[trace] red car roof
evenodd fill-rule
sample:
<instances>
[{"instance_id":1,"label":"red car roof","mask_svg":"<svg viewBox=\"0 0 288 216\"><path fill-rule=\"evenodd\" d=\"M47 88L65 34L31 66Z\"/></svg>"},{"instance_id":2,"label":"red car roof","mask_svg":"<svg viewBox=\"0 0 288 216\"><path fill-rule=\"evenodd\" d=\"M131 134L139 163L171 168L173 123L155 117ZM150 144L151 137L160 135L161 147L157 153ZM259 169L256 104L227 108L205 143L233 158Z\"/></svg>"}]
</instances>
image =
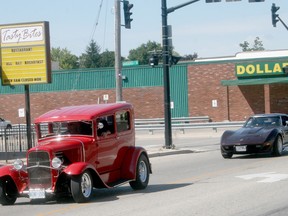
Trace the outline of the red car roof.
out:
<instances>
[{"instance_id":1,"label":"red car roof","mask_svg":"<svg viewBox=\"0 0 288 216\"><path fill-rule=\"evenodd\" d=\"M112 113L122 109L132 109L132 105L128 103L110 103L106 104L99 104L89 105L69 106L60 108L52 110L42 115L35 119L34 123L47 122L61 121L78 120L90 120L96 117L97 116L105 115L107 113Z\"/></svg>"}]
</instances>

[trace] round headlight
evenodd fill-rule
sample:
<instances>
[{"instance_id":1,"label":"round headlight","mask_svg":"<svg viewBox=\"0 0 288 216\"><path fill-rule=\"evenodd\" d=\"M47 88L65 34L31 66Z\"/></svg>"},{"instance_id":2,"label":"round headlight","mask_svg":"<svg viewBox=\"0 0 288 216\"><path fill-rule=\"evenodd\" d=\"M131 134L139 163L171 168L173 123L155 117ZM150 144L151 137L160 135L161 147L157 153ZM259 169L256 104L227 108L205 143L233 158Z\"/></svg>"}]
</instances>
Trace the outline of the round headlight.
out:
<instances>
[{"instance_id":1,"label":"round headlight","mask_svg":"<svg viewBox=\"0 0 288 216\"><path fill-rule=\"evenodd\" d=\"M14 168L17 170L21 170L23 168L24 164L24 162L20 159L16 159L13 164Z\"/></svg>"},{"instance_id":2,"label":"round headlight","mask_svg":"<svg viewBox=\"0 0 288 216\"><path fill-rule=\"evenodd\" d=\"M62 161L58 158L56 157L52 159L52 167L56 169L60 168L62 164Z\"/></svg>"}]
</instances>

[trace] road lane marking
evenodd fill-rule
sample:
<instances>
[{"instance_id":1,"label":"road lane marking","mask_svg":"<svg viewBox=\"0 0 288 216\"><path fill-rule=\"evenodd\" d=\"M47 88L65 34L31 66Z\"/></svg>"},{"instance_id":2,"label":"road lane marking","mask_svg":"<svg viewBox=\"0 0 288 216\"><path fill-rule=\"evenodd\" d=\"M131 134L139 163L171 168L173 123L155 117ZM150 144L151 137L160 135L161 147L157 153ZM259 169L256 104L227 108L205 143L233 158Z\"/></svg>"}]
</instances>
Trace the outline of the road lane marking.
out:
<instances>
[{"instance_id":1,"label":"road lane marking","mask_svg":"<svg viewBox=\"0 0 288 216\"><path fill-rule=\"evenodd\" d=\"M84 205L88 205L90 203L83 203L79 204L75 204L69 205L66 207L57 209L50 211L38 213L37 216L45 216L54 215L59 213L60 214L64 214L62 213L68 212L74 209L78 209Z\"/></svg>"},{"instance_id":2,"label":"road lane marking","mask_svg":"<svg viewBox=\"0 0 288 216\"><path fill-rule=\"evenodd\" d=\"M260 173L244 175L240 176L236 176L236 177L241 178L245 180L262 179L255 182L264 183L270 183L277 182L283 180L288 179L288 174L283 174L272 172L269 172L265 173Z\"/></svg>"}]
</instances>

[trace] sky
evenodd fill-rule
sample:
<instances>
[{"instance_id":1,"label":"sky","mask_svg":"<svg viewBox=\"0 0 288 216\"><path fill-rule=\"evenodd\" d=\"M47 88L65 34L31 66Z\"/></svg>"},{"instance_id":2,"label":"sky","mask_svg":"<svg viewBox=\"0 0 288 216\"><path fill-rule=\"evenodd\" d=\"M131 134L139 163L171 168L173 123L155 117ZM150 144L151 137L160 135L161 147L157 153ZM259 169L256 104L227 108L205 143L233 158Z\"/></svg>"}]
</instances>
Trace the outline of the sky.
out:
<instances>
[{"instance_id":1,"label":"sky","mask_svg":"<svg viewBox=\"0 0 288 216\"><path fill-rule=\"evenodd\" d=\"M280 8L277 12L282 20L288 25L288 0L266 0L260 3L250 3L246 0L235 2L227 2L223 0L219 3L205 3L205 0L200 1L186 6L168 14L168 25L172 25L172 38L174 50L182 56L197 53L200 58L232 56L241 51L239 44L246 41L253 45L255 38L259 37L266 50L288 49L288 31L279 21L276 28L272 26L271 11L272 2ZM115 27L114 8L115 0L51 0L47 1L41 0L15 0L13 1L4 1L1 6L0 25L45 21L49 21L51 47L67 48L72 54L79 56L84 53L89 43L93 39L100 47L102 52L108 50L115 51ZM162 44L162 25L161 8L162 0L128 0L133 5L131 29L121 28L121 55L127 58L130 50L135 49L149 41L153 41ZM190 1L188 0L167 0L167 8L174 7ZM123 8L121 3L121 18L124 25Z\"/></svg>"}]
</instances>

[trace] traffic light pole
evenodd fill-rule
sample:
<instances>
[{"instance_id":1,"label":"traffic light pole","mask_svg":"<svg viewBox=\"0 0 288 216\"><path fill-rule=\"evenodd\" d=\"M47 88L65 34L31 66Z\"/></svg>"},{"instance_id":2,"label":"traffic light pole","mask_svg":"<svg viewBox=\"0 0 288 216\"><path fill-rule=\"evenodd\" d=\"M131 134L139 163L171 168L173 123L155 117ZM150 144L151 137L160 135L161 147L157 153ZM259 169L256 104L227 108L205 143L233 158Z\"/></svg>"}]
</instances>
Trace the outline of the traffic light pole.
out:
<instances>
[{"instance_id":1,"label":"traffic light pole","mask_svg":"<svg viewBox=\"0 0 288 216\"><path fill-rule=\"evenodd\" d=\"M279 21L283 24L287 31L288 29L288 27L280 17L278 15L277 19L278 17Z\"/></svg>"},{"instance_id":2,"label":"traffic light pole","mask_svg":"<svg viewBox=\"0 0 288 216\"><path fill-rule=\"evenodd\" d=\"M164 97L164 109L165 129L165 148L170 149L173 147L172 140L171 116L171 107L170 94L170 89L169 68L169 56L168 31L167 16L168 14L167 9L167 5L166 0L162 0L162 44L163 52L162 50L163 66L163 77Z\"/></svg>"},{"instance_id":3,"label":"traffic light pole","mask_svg":"<svg viewBox=\"0 0 288 216\"><path fill-rule=\"evenodd\" d=\"M163 66L163 72L164 100L164 107L165 129L165 148L169 149L173 148L172 137L171 115L171 106L170 93L169 60L169 53L168 32L168 23L167 19L169 13L175 11L175 10L190 4L200 1L201 0L195 0L167 9L167 4L166 0L162 0L162 44L163 52L162 50Z\"/></svg>"}]
</instances>

